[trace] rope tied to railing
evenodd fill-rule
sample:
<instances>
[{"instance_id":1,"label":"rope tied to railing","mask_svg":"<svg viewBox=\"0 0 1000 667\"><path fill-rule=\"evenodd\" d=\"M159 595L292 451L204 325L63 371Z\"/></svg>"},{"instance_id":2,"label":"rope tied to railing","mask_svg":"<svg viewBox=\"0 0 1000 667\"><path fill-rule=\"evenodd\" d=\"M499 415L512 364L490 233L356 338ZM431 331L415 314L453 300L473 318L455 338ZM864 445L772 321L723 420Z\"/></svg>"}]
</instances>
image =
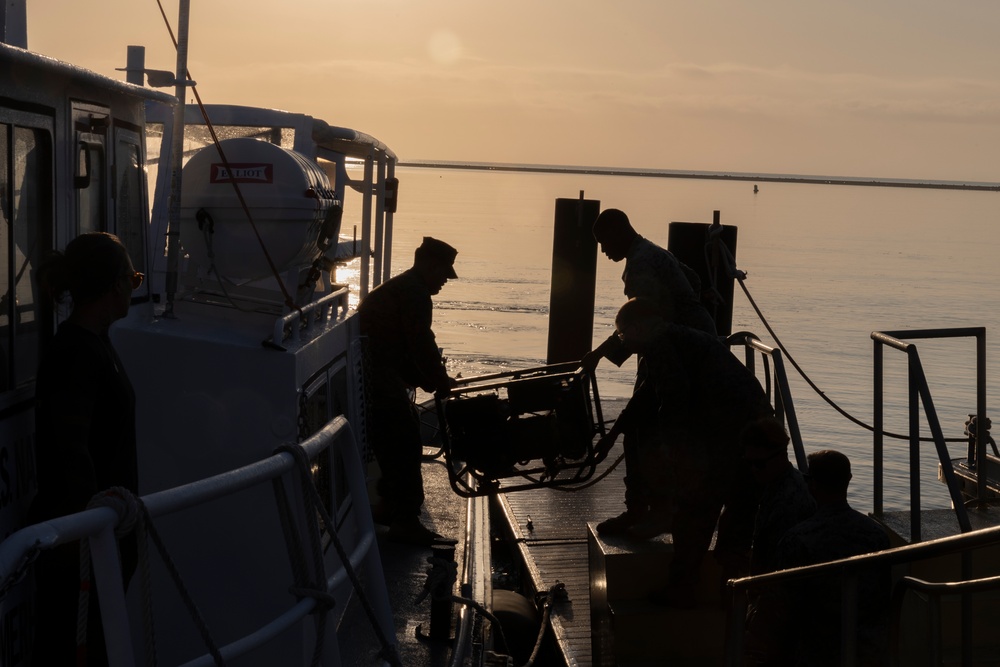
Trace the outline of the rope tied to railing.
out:
<instances>
[{"instance_id":1,"label":"rope tied to railing","mask_svg":"<svg viewBox=\"0 0 1000 667\"><path fill-rule=\"evenodd\" d=\"M275 453L291 453L296 464L295 471L299 473L306 532L309 546L304 547L295 526L295 516L288 501L284 483L281 477L276 477L273 482L284 532L296 583L287 590L298 599L313 598L317 604L312 608L316 637L311 665L320 665L325 637L326 614L335 606L335 601L327 589L327 580L317 512L309 490L313 485L309 469L308 457L300 446L285 446L277 447ZM308 550L309 557L304 553Z\"/></svg>"},{"instance_id":2,"label":"rope tied to railing","mask_svg":"<svg viewBox=\"0 0 1000 667\"><path fill-rule=\"evenodd\" d=\"M363 587L360 577L351 563L350 558L340 539L334 522L320 496L313 479L308 456L300 444L284 444L274 450L274 454L287 453L292 456L300 477L310 533L316 534L318 545L319 524L321 520L374 631L381 647L379 655L393 667L403 667L394 643L389 640L379 622L374 609ZM321 581L322 589L317 585L308 585L305 594L316 599L318 603L316 650L313 664L318 664L323 641L326 611L325 603L333 601L326 588L326 579L324 573ZM294 564L297 558L294 554L301 547L287 541L296 535L293 525L293 515L287 503L279 502L282 523L285 527L286 539L294 567L302 567ZM318 572L323 572L323 553L320 545L318 563L314 564ZM280 477L275 479L276 489L280 483ZM285 495L281 486L280 497ZM317 553L314 548L313 554L316 559Z\"/></svg>"},{"instance_id":3,"label":"rope tied to railing","mask_svg":"<svg viewBox=\"0 0 1000 667\"><path fill-rule=\"evenodd\" d=\"M221 667L225 664L220 651L212 636L205 620L186 587L155 526L147 508L141 499L125 487L113 487L94 496L86 508L108 507L116 511L120 517L115 529L116 537L121 538L132 532L136 533L140 579L146 663L152 667L157 664L152 595L152 581L147 537L152 540L172 580L216 665ZM77 634L78 660L85 659L91 564L89 540L83 538L81 542L80 565L80 591Z\"/></svg>"},{"instance_id":4,"label":"rope tied to railing","mask_svg":"<svg viewBox=\"0 0 1000 667\"><path fill-rule=\"evenodd\" d=\"M726 245L719 240L720 255L725 262L726 275L731 278L737 280L751 306L765 328L774 340L776 346L795 369L800 376L817 395L837 412L856 425L874 434L875 428L850 414L824 392L808 375L789 352L776 333L751 294L745 282L747 273L736 268L735 259ZM882 436L903 440L908 440L910 436L882 430ZM945 438L945 442L964 442L963 438ZM922 442L933 442L933 438L924 436L918 439ZM719 238L713 237L713 242Z\"/></svg>"}]
</instances>

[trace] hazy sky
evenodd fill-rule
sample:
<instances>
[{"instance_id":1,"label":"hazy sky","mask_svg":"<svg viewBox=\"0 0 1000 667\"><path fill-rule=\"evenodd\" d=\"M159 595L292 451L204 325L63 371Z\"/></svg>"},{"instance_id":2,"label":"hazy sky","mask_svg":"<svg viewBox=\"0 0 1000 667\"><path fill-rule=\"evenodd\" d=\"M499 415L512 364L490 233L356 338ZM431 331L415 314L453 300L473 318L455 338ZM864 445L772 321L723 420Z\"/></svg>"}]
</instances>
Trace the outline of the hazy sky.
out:
<instances>
[{"instance_id":1,"label":"hazy sky","mask_svg":"<svg viewBox=\"0 0 1000 667\"><path fill-rule=\"evenodd\" d=\"M303 112L378 136L402 158L983 181L1000 182L1000 1L985 0L501 0L191 0L189 67L204 101L256 105ZM174 69L175 58L155 0L27 0L30 48L120 78L129 43L147 46L147 68ZM164 0L168 18L176 25L178 0Z\"/></svg>"}]
</instances>

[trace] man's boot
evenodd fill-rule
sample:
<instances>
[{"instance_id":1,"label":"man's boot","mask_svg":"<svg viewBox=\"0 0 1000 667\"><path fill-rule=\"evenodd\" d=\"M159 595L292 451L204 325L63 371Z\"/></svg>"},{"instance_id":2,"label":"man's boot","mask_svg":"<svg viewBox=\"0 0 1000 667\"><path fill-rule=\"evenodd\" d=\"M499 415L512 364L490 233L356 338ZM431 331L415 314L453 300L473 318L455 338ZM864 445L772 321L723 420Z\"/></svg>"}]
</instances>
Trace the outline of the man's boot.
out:
<instances>
[{"instance_id":1,"label":"man's boot","mask_svg":"<svg viewBox=\"0 0 1000 667\"><path fill-rule=\"evenodd\" d=\"M596 529L599 535L607 537L612 536L625 535L631 527L645 520L649 513L649 508L645 505L633 505L627 507L626 511L614 517L605 520L597 524Z\"/></svg>"}]
</instances>

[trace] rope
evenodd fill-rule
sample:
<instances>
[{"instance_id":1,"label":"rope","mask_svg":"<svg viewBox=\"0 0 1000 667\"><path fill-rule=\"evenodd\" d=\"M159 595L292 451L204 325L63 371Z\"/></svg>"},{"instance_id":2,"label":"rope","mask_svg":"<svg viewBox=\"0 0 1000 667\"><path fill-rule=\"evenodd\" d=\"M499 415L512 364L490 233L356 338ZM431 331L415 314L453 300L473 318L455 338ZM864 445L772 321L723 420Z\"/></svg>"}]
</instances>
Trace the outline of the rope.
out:
<instances>
[{"instance_id":1,"label":"rope","mask_svg":"<svg viewBox=\"0 0 1000 667\"><path fill-rule=\"evenodd\" d=\"M335 524L320 497L311 476L309 459L302 447L296 444L287 444L278 447L274 453L290 453L297 465L302 483L304 497L307 501L308 513L314 517L317 513L322 521L358 597L381 646L381 655L384 660L395 667L403 667L394 643L387 638L363 587L359 576L351 564L350 559L338 535ZM322 591L312 586L308 592L299 591L324 602L319 606L323 619L328 608L324 608L326 603L332 603L332 597L328 597L325 578ZM317 632L322 633L322 627L317 623ZM317 638L317 644L321 643L323 639ZM318 556L322 562L322 550Z\"/></svg>"},{"instance_id":2,"label":"rope","mask_svg":"<svg viewBox=\"0 0 1000 667\"><path fill-rule=\"evenodd\" d=\"M291 310L295 310L302 314L301 308L296 304L285 286L262 238L240 188L235 178L231 177L230 181L245 213L252 229L285 300L285 305ZM189 86L194 96L198 106L226 171L232 176L233 172L216 133L196 86ZM158 6L172 42L176 51L178 43L162 4L161 0L157 0ZM189 69L184 73L189 81L193 80Z\"/></svg>"},{"instance_id":3,"label":"rope","mask_svg":"<svg viewBox=\"0 0 1000 667\"><path fill-rule=\"evenodd\" d=\"M757 305L745 284L743 277L739 277L738 281L746 296L759 318L774 340L776 345L782 352L806 383L813 389L816 394L843 416L853 423L865 429L870 432L875 433L875 428L855 417L842 408L834 401L827 396L812 380L799 365L785 347ZM904 440L910 440L909 436L888 431L882 431L881 435L892 438ZM968 438L945 438L944 442L966 442ZM935 442L932 437L923 436L918 438L920 442Z\"/></svg>"},{"instance_id":4,"label":"rope","mask_svg":"<svg viewBox=\"0 0 1000 667\"><path fill-rule=\"evenodd\" d=\"M213 241L214 235L214 221L211 216L206 210L202 208L195 214L205 243L209 265L208 273L215 276L216 282L229 304L236 309L242 312L248 313L257 312L252 308L247 308L240 305L230 294L223 281L223 277L218 271L215 264L215 257Z\"/></svg>"},{"instance_id":5,"label":"rope","mask_svg":"<svg viewBox=\"0 0 1000 667\"><path fill-rule=\"evenodd\" d=\"M89 502L86 508L109 507L115 510L119 517L115 530L116 537L120 539L134 531L137 539L140 579L140 592L143 604L142 614L144 631L146 664L152 666L157 664L155 637L152 608L152 582L147 536L152 539L172 579L216 664L222 666L224 662L201 614L187 590L155 527L144 503L125 487L114 487L95 495ZM80 546L80 591L78 600L77 655L79 664L86 664L86 644L91 582L91 557L88 539L82 539Z\"/></svg>"},{"instance_id":6,"label":"rope","mask_svg":"<svg viewBox=\"0 0 1000 667\"><path fill-rule=\"evenodd\" d=\"M221 666L225 664L220 651L214 640L204 619L182 579L159 534L153 525L151 516L141 499L137 499L142 511L147 533L152 540L166 568L192 619L195 623L201 635L204 644L213 658L216 665Z\"/></svg>"},{"instance_id":7,"label":"rope","mask_svg":"<svg viewBox=\"0 0 1000 667\"><path fill-rule=\"evenodd\" d=\"M305 556L302 541L295 527L295 521L281 477L274 479L273 486L281 518L281 522L292 566L295 583L288 590L300 600L309 596L318 602L313 611L316 637L311 665L319 665L325 638L324 627L327 613L336 603L327 591L324 559L320 542L317 515L310 507L311 502L305 487L311 484L311 480L302 479L302 498L306 519L304 528L308 535L311 567Z\"/></svg>"},{"instance_id":8,"label":"rope","mask_svg":"<svg viewBox=\"0 0 1000 667\"><path fill-rule=\"evenodd\" d=\"M725 261L727 276L738 281L740 286L758 317L769 333L777 346L802 378L814 391L821 398L843 416L853 423L875 434L875 428L855 417L839 406L836 402L829 398L805 372L783 344L752 296L745 283L746 273L737 269L735 265L735 260L730 250L725 244L720 242L718 234L713 234L711 240L706 246L706 258L708 245L716 245ZM897 439L908 440L910 436L882 430L881 435ZM965 438L945 438L945 442L966 442ZM934 442L933 438L924 436L918 439L922 442Z\"/></svg>"},{"instance_id":9,"label":"rope","mask_svg":"<svg viewBox=\"0 0 1000 667\"><path fill-rule=\"evenodd\" d=\"M555 598L566 598L565 585L561 582L557 581L544 596L542 619L535 645L529 659L523 667L532 667L537 659L541 648L546 628L549 624L551 613L551 607Z\"/></svg>"}]
</instances>

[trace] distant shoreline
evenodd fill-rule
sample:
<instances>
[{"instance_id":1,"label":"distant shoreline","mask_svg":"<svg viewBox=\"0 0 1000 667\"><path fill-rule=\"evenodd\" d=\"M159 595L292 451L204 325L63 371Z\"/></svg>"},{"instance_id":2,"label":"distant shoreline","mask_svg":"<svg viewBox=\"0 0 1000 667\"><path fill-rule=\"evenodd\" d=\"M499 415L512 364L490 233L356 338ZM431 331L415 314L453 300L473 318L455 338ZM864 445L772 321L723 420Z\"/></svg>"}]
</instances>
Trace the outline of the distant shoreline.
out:
<instances>
[{"instance_id":1,"label":"distant shoreline","mask_svg":"<svg viewBox=\"0 0 1000 667\"><path fill-rule=\"evenodd\" d=\"M763 174L623 168L540 165L527 165L503 163L481 163L414 160L398 162L400 167L539 173L574 174L660 178L672 178L817 184L962 190L977 191L1000 191L1000 183L987 183L948 181L925 181L906 179L889 179L798 175Z\"/></svg>"}]
</instances>

